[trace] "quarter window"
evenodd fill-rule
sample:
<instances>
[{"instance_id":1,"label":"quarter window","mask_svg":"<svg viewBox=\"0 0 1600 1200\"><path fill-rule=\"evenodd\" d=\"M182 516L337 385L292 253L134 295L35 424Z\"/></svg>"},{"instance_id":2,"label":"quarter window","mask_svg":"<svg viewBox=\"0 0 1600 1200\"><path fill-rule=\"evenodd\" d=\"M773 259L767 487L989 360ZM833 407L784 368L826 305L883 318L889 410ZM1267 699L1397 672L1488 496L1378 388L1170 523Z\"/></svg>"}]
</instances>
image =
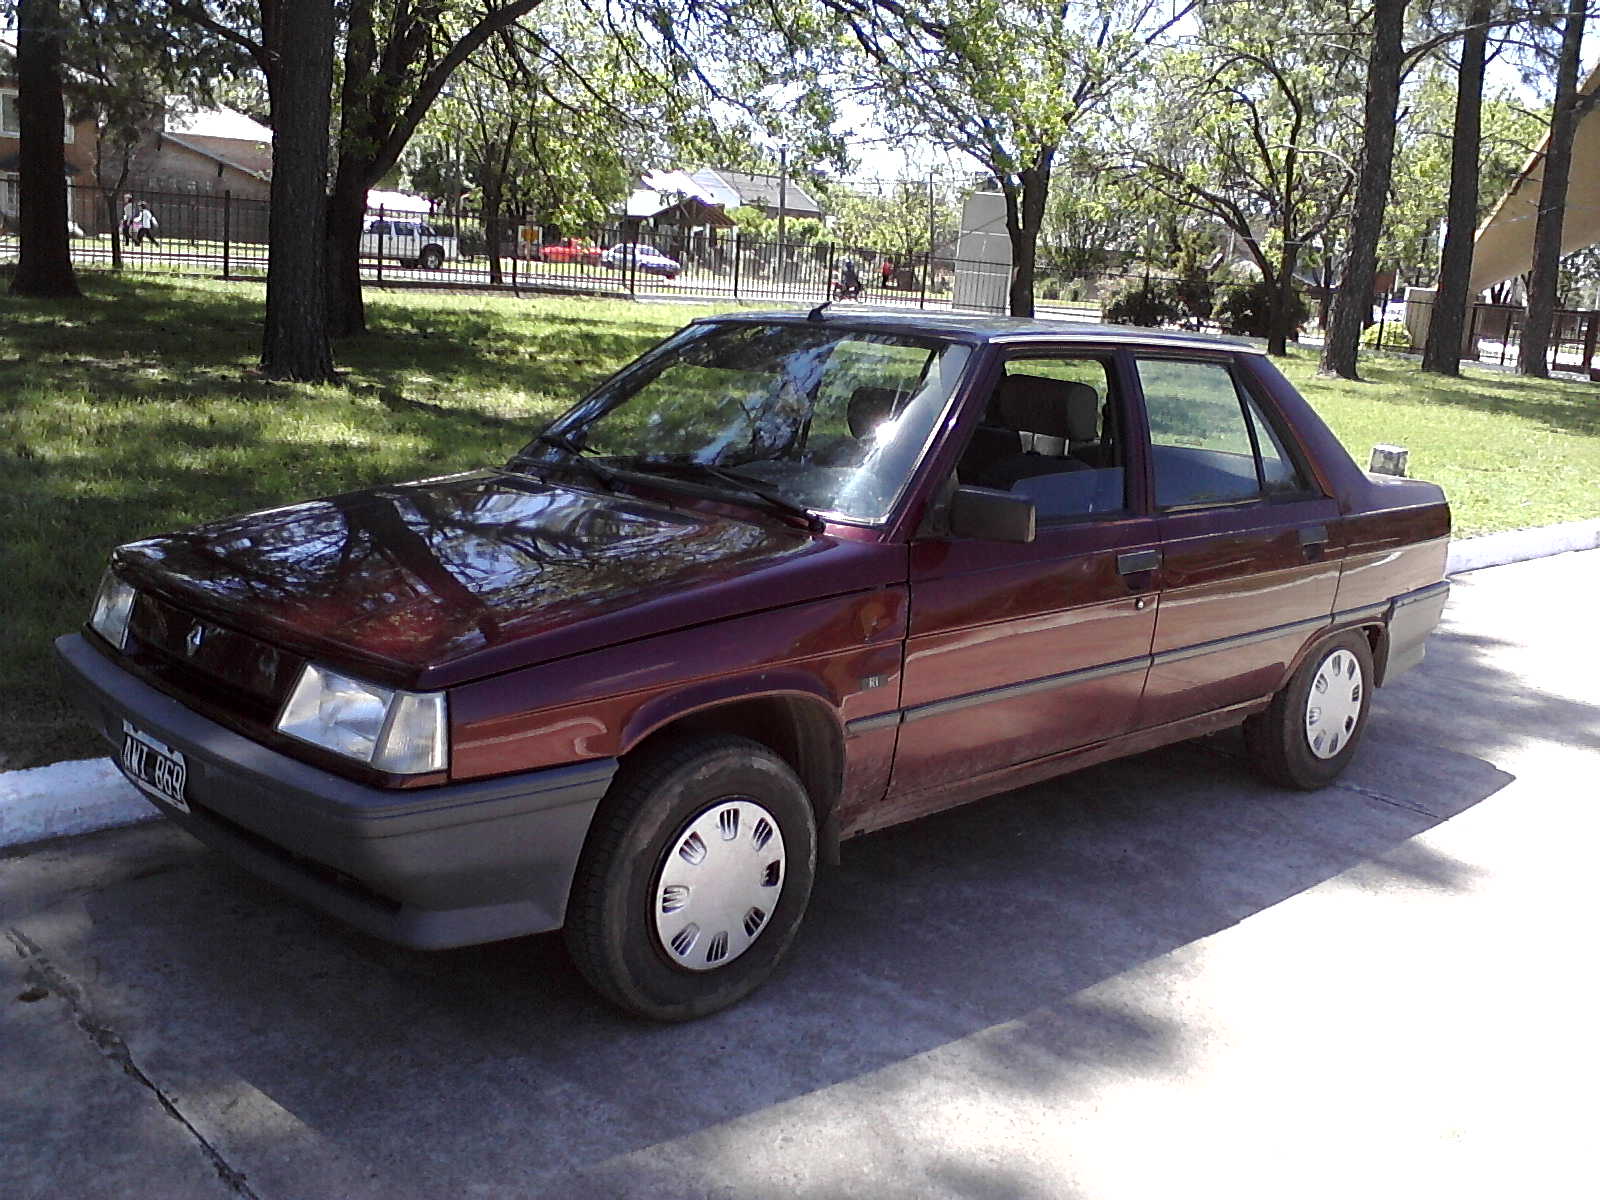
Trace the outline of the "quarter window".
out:
<instances>
[{"instance_id":1,"label":"quarter window","mask_svg":"<svg viewBox=\"0 0 1600 1200\"><path fill-rule=\"evenodd\" d=\"M1252 399L1239 388L1226 364L1143 358L1138 365L1150 431L1157 506L1167 509L1254 501L1266 496L1301 494L1308 488L1278 434Z\"/></svg>"}]
</instances>

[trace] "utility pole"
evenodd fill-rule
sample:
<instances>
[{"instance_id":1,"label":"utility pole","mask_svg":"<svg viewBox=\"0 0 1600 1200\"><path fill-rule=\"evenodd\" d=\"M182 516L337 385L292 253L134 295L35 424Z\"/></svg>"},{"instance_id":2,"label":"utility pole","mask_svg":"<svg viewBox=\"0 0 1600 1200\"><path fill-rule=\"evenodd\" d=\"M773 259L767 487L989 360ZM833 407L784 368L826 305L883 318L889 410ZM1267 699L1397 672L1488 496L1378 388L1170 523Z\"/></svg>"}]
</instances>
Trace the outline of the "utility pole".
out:
<instances>
[{"instance_id":1,"label":"utility pole","mask_svg":"<svg viewBox=\"0 0 1600 1200\"><path fill-rule=\"evenodd\" d=\"M934 175L931 169L928 179L928 230L930 265L935 246L935 196Z\"/></svg>"},{"instance_id":2,"label":"utility pole","mask_svg":"<svg viewBox=\"0 0 1600 1200\"><path fill-rule=\"evenodd\" d=\"M780 283L787 278L786 262L787 258L786 227L787 187L787 143L781 143L779 147L780 155L780 166L778 204L778 243L779 279Z\"/></svg>"}]
</instances>

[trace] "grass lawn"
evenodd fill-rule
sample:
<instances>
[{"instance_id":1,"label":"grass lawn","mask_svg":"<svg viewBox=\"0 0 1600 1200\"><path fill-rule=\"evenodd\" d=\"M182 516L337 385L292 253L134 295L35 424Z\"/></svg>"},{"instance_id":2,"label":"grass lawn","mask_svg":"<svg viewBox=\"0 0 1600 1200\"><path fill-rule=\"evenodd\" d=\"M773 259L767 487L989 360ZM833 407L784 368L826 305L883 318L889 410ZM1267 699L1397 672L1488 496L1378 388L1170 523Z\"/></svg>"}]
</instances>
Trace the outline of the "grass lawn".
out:
<instances>
[{"instance_id":1,"label":"grass lawn","mask_svg":"<svg viewBox=\"0 0 1600 1200\"><path fill-rule=\"evenodd\" d=\"M103 752L74 717L58 685L50 641L85 617L109 547L123 541L229 514L385 481L420 477L500 461L594 382L705 307L369 291L370 333L336 347L349 386L320 388L266 383L249 374L259 352L260 286L84 274L83 303L24 302L0 295L0 578L6 584L0 626L0 770ZM1458 532L1471 533L1600 515L1590 482L1600 477L1600 389L1475 371L1465 380L1434 382L1406 364L1383 359L1364 366L1375 385L1334 384L1308 379L1314 363L1301 357L1286 366L1362 462L1375 441L1409 445L1413 473L1445 484L1456 507Z\"/></svg>"}]
</instances>

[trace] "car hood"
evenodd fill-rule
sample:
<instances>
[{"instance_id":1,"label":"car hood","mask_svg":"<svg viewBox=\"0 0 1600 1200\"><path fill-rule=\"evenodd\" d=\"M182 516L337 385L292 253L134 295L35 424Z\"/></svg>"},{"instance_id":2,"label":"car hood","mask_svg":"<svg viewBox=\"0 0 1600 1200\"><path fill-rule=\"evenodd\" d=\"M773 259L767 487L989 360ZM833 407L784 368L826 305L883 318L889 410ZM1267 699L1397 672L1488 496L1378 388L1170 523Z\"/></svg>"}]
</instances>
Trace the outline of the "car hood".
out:
<instances>
[{"instance_id":1,"label":"car hood","mask_svg":"<svg viewBox=\"0 0 1600 1200\"><path fill-rule=\"evenodd\" d=\"M114 559L128 578L187 608L314 656L364 669L368 675L399 686L436 687L728 616L885 585L904 573L904 557L886 546L809 533L763 517L739 518L698 506L675 507L630 494L603 495L523 475L488 471L364 491L229 519L121 546Z\"/></svg>"}]
</instances>

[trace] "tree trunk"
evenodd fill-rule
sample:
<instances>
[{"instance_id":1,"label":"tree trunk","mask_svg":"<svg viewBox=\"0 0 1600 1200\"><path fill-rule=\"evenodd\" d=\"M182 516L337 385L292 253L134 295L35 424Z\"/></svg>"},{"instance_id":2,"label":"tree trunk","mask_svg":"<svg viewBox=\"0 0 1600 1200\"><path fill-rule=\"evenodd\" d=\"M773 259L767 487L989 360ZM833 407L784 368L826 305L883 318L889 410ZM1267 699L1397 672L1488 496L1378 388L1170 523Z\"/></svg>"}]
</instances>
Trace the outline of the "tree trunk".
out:
<instances>
[{"instance_id":1,"label":"tree trunk","mask_svg":"<svg viewBox=\"0 0 1600 1200\"><path fill-rule=\"evenodd\" d=\"M351 163L341 154L339 167L327 205L328 326L331 337L345 337L364 332L366 327L363 292L360 274L360 246L367 210L367 192L365 171L359 163Z\"/></svg>"},{"instance_id":2,"label":"tree trunk","mask_svg":"<svg viewBox=\"0 0 1600 1200\"><path fill-rule=\"evenodd\" d=\"M503 241L501 191L501 178L486 167L480 178L482 186L482 217L487 245L490 284L497 286L503 284L504 278L501 255Z\"/></svg>"},{"instance_id":3,"label":"tree trunk","mask_svg":"<svg viewBox=\"0 0 1600 1200\"><path fill-rule=\"evenodd\" d=\"M17 41L15 68L18 86L19 150L19 257L10 289L11 294L47 298L77 297L81 295L70 258L63 136L65 117L61 80L62 25L58 0L21 0L16 9Z\"/></svg>"},{"instance_id":4,"label":"tree trunk","mask_svg":"<svg viewBox=\"0 0 1600 1200\"><path fill-rule=\"evenodd\" d=\"M1012 250L1012 268L1009 292L1009 311L1011 316L1029 318L1035 315L1034 291L1037 244L1046 206L1054 147L1040 149L1032 164L1016 173L1017 183L1002 185L1006 195L1007 228Z\"/></svg>"},{"instance_id":5,"label":"tree trunk","mask_svg":"<svg viewBox=\"0 0 1600 1200\"><path fill-rule=\"evenodd\" d=\"M1492 0L1473 0L1462 45L1452 136L1451 176L1446 227L1437 286L1422 363L1423 370L1451 376L1459 375L1468 306L1471 299L1468 292L1473 255L1479 197L1482 98L1488 28L1492 13Z\"/></svg>"},{"instance_id":6,"label":"tree trunk","mask_svg":"<svg viewBox=\"0 0 1600 1200\"><path fill-rule=\"evenodd\" d=\"M1579 98L1576 92L1586 14L1585 0L1569 0L1557 73L1556 94L1544 163L1528 293L1527 312L1518 352L1518 372L1542 378L1548 376L1548 354L1554 323L1564 216Z\"/></svg>"},{"instance_id":7,"label":"tree trunk","mask_svg":"<svg viewBox=\"0 0 1600 1200\"><path fill-rule=\"evenodd\" d=\"M1357 363L1361 335L1375 290L1378 251L1392 173L1395 135L1403 57L1402 35L1407 0L1375 0L1372 42L1368 62L1363 138L1353 216L1339 287L1335 296L1318 373L1358 380Z\"/></svg>"},{"instance_id":8,"label":"tree trunk","mask_svg":"<svg viewBox=\"0 0 1600 1200\"><path fill-rule=\"evenodd\" d=\"M1298 244L1288 240L1281 255L1275 287L1271 283L1273 299L1269 316L1267 343L1267 352L1270 356L1281 357L1287 355L1287 344L1295 332L1290 315L1291 306L1294 294L1294 274L1298 258Z\"/></svg>"},{"instance_id":9,"label":"tree trunk","mask_svg":"<svg viewBox=\"0 0 1600 1200\"><path fill-rule=\"evenodd\" d=\"M334 23L333 0L276 0L264 13L263 42L274 67L268 79L273 139L266 316L261 366L268 378L327 383L335 379L329 338L326 272L327 182Z\"/></svg>"}]
</instances>

